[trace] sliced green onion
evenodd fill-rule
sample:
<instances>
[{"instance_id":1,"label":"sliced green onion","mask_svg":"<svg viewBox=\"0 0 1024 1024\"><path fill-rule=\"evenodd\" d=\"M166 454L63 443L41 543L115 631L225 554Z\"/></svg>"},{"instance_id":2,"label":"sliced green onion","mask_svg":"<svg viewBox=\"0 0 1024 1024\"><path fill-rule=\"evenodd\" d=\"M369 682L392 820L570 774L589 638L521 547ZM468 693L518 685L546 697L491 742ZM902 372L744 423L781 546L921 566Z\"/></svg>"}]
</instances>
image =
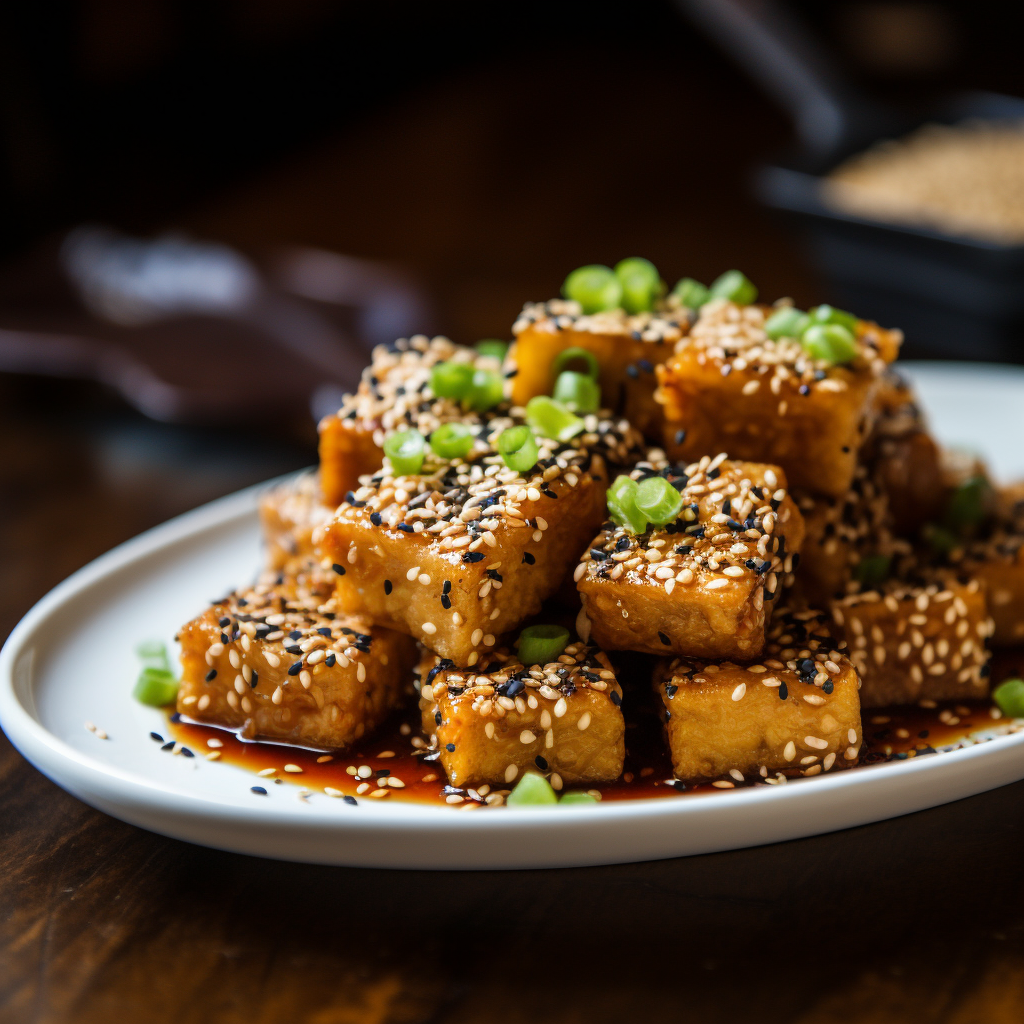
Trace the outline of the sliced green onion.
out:
<instances>
[{"instance_id":1,"label":"sliced green onion","mask_svg":"<svg viewBox=\"0 0 1024 1024\"><path fill-rule=\"evenodd\" d=\"M812 324L803 333L800 340L805 351L814 358L836 364L847 363L857 355L856 341L852 333L843 326L835 324Z\"/></svg>"},{"instance_id":2,"label":"sliced green onion","mask_svg":"<svg viewBox=\"0 0 1024 1024\"><path fill-rule=\"evenodd\" d=\"M987 517L991 488L989 483L983 476L974 476L958 486L949 499L944 517L944 525L953 532L961 533L979 525Z\"/></svg>"},{"instance_id":3,"label":"sliced green onion","mask_svg":"<svg viewBox=\"0 0 1024 1024\"><path fill-rule=\"evenodd\" d=\"M656 267L648 260L637 257L623 259L616 265L614 271L622 287L622 306L630 314L650 311L663 290L663 283Z\"/></svg>"},{"instance_id":4,"label":"sliced green onion","mask_svg":"<svg viewBox=\"0 0 1024 1024\"><path fill-rule=\"evenodd\" d=\"M682 495L667 480L659 476L654 476L641 481L637 487L635 501L637 509L654 525L663 525L675 521L683 505Z\"/></svg>"},{"instance_id":5,"label":"sliced green onion","mask_svg":"<svg viewBox=\"0 0 1024 1024\"><path fill-rule=\"evenodd\" d=\"M937 553L947 555L957 548L960 542L957 536L949 530L933 523L926 523L922 528L921 533L922 539Z\"/></svg>"},{"instance_id":6,"label":"sliced green onion","mask_svg":"<svg viewBox=\"0 0 1024 1024\"><path fill-rule=\"evenodd\" d=\"M176 700L179 687L179 682L172 672L166 669L150 667L144 667L140 673L133 689L133 695L135 699L144 704L156 707L161 707L172 703Z\"/></svg>"},{"instance_id":7,"label":"sliced green onion","mask_svg":"<svg viewBox=\"0 0 1024 1024\"><path fill-rule=\"evenodd\" d=\"M821 305L811 309L807 315L813 323L834 324L844 327L855 336L859 319L850 313L828 305Z\"/></svg>"},{"instance_id":8,"label":"sliced green onion","mask_svg":"<svg viewBox=\"0 0 1024 1024\"><path fill-rule=\"evenodd\" d=\"M521 425L505 429L499 436L497 442L498 450L507 467L520 473L527 472L535 466L539 455L537 444L532 432L528 426Z\"/></svg>"},{"instance_id":9,"label":"sliced green onion","mask_svg":"<svg viewBox=\"0 0 1024 1024\"><path fill-rule=\"evenodd\" d=\"M637 483L628 476L619 475L608 490L606 497L609 514L612 520L635 534L645 533L648 523L646 516L639 509L636 502L638 489Z\"/></svg>"},{"instance_id":10,"label":"sliced green onion","mask_svg":"<svg viewBox=\"0 0 1024 1024\"><path fill-rule=\"evenodd\" d=\"M425 458L426 442L421 433L413 428L392 434L385 439L383 449L397 475L414 475L419 473Z\"/></svg>"},{"instance_id":11,"label":"sliced green onion","mask_svg":"<svg viewBox=\"0 0 1024 1024\"><path fill-rule=\"evenodd\" d=\"M472 365L465 363L449 362L439 362L431 369L430 384L435 396L456 399L462 399L468 394L473 382L474 371Z\"/></svg>"},{"instance_id":12,"label":"sliced green onion","mask_svg":"<svg viewBox=\"0 0 1024 1024\"><path fill-rule=\"evenodd\" d=\"M434 452L443 458L451 460L464 457L472 448L475 441L475 431L464 423L450 422L441 425L432 432L429 439L430 445Z\"/></svg>"},{"instance_id":13,"label":"sliced green onion","mask_svg":"<svg viewBox=\"0 0 1024 1024\"><path fill-rule=\"evenodd\" d=\"M506 800L507 806L528 806L551 805L558 803L557 795L547 779L535 772L530 771L524 774Z\"/></svg>"},{"instance_id":14,"label":"sliced green onion","mask_svg":"<svg viewBox=\"0 0 1024 1024\"><path fill-rule=\"evenodd\" d=\"M508 342L498 339L483 339L474 346L478 354L495 358L500 362L504 360L509 346Z\"/></svg>"},{"instance_id":15,"label":"sliced green onion","mask_svg":"<svg viewBox=\"0 0 1024 1024\"><path fill-rule=\"evenodd\" d=\"M808 315L793 307L784 307L779 309L770 316L765 323L765 330L769 338L775 340L784 337L799 339L811 323Z\"/></svg>"},{"instance_id":16,"label":"sliced green onion","mask_svg":"<svg viewBox=\"0 0 1024 1024\"><path fill-rule=\"evenodd\" d=\"M571 364L581 362L585 365L585 370L576 365L575 369L579 372L584 372L595 380L599 378L600 370L599 363L595 355L588 350L581 347L571 347L562 351L556 358L553 365L553 369L556 375L567 369L572 369Z\"/></svg>"},{"instance_id":17,"label":"sliced green onion","mask_svg":"<svg viewBox=\"0 0 1024 1024\"><path fill-rule=\"evenodd\" d=\"M143 642L136 646L135 653L145 668L152 668L164 671L170 671L171 666L168 657L165 644L159 641L152 640Z\"/></svg>"},{"instance_id":18,"label":"sliced green onion","mask_svg":"<svg viewBox=\"0 0 1024 1024\"><path fill-rule=\"evenodd\" d=\"M564 794L559 801L560 804L595 804L599 801L587 791L572 791Z\"/></svg>"},{"instance_id":19,"label":"sliced green onion","mask_svg":"<svg viewBox=\"0 0 1024 1024\"><path fill-rule=\"evenodd\" d=\"M859 582L869 588L877 587L888 577L891 569L892 560L890 556L879 554L864 557L854 569L854 575Z\"/></svg>"},{"instance_id":20,"label":"sliced green onion","mask_svg":"<svg viewBox=\"0 0 1024 1024\"><path fill-rule=\"evenodd\" d=\"M1024 717L1024 680L1017 678L1011 678L999 685L992 693L992 699L1004 714L1010 717L1017 718Z\"/></svg>"},{"instance_id":21,"label":"sliced green onion","mask_svg":"<svg viewBox=\"0 0 1024 1024\"><path fill-rule=\"evenodd\" d=\"M750 280L738 270L729 270L716 279L712 284L709 290L711 299L727 299L739 305L745 305L753 303L757 299L758 291Z\"/></svg>"},{"instance_id":22,"label":"sliced green onion","mask_svg":"<svg viewBox=\"0 0 1024 1024\"><path fill-rule=\"evenodd\" d=\"M483 412L501 403L504 397L504 379L501 373L491 370L478 369L473 372L470 387L464 397L470 408L478 412Z\"/></svg>"},{"instance_id":23,"label":"sliced green onion","mask_svg":"<svg viewBox=\"0 0 1024 1024\"><path fill-rule=\"evenodd\" d=\"M609 267L602 265L588 265L575 270L566 278L562 289L564 297L579 303L584 314L591 314L620 307L622 299L622 285L618 277Z\"/></svg>"},{"instance_id":24,"label":"sliced green onion","mask_svg":"<svg viewBox=\"0 0 1024 1024\"><path fill-rule=\"evenodd\" d=\"M674 286L673 295L677 297L681 304L692 309L698 309L709 301L711 296L707 287L694 279L685 276Z\"/></svg>"},{"instance_id":25,"label":"sliced green onion","mask_svg":"<svg viewBox=\"0 0 1024 1024\"><path fill-rule=\"evenodd\" d=\"M543 436L565 442L585 430L584 421L572 413L560 403L547 396L536 396L527 402L526 411L527 423L536 431Z\"/></svg>"},{"instance_id":26,"label":"sliced green onion","mask_svg":"<svg viewBox=\"0 0 1024 1024\"><path fill-rule=\"evenodd\" d=\"M563 627L555 625L533 625L523 629L518 640L518 656L523 665L544 664L555 661L564 651L570 639L569 631Z\"/></svg>"},{"instance_id":27,"label":"sliced green onion","mask_svg":"<svg viewBox=\"0 0 1024 1024\"><path fill-rule=\"evenodd\" d=\"M558 375L553 394L555 400L564 404L566 408L573 412L583 413L596 412L600 408L601 392L599 384L590 376L572 371L564 371Z\"/></svg>"}]
</instances>

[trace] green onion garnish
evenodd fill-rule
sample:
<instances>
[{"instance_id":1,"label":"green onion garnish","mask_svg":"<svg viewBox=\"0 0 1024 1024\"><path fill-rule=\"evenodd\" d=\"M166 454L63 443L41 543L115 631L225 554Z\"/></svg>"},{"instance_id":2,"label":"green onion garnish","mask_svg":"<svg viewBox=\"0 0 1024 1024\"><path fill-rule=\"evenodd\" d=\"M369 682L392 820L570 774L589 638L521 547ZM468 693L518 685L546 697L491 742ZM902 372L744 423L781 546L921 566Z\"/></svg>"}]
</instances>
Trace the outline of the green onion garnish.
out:
<instances>
[{"instance_id":1,"label":"green onion garnish","mask_svg":"<svg viewBox=\"0 0 1024 1024\"><path fill-rule=\"evenodd\" d=\"M933 523L925 523L921 530L922 539L937 553L948 555L959 546L960 542L956 534L946 528Z\"/></svg>"},{"instance_id":2,"label":"green onion garnish","mask_svg":"<svg viewBox=\"0 0 1024 1024\"><path fill-rule=\"evenodd\" d=\"M431 448L441 457L450 460L464 457L473 447L475 440L475 431L464 423L450 422L441 425L432 432L429 439Z\"/></svg>"},{"instance_id":3,"label":"green onion garnish","mask_svg":"<svg viewBox=\"0 0 1024 1024\"><path fill-rule=\"evenodd\" d=\"M978 525L986 518L991 494L991 485L983 476L974 476L958 486L949 499L944 517L944 525L953 532L962 533Z\"/></svg>"},{"instance_id":4,"label":"green onion garnish","mask_svg":"<svg viewBox=\"0 0 1024 1024\"><path fill-rule=\"evenodd\" d=\"M398 475L414 475L418 474L424 462L426 442L421 433L413 428L392 434L385 439L383 449L391 464L393 471Z\"/></svg>"},{"instance_id":5,"label":"green onion garnish","mask_svg":"<svg viewBox=\"0 0 1024 1024\"><path fill-rule=\"evenodd\" d=\"M483 412L501 403L504 396L504 379L501 373L491 370L478 369L473 372L470 385L464 397L469 407L474 411Z\"/></svg>"},{"instance_id":6,"label":"green onion garnish","mask_svg":"<svg viewBox=\"0 0 1024 1024\"><path fill-rule=\"evenodd\" d=\"M638 489L637 483L628 476L619 475L607 491L606 499L610 517L615 522L636 534L644 533L648 524L646 516L639 509L636 502Z\"/></svg>"},{"instance_id":7,"label":"green onion garnish","mask_svg":"<svg viewBox=\"0 0 1024 1024\"><path fill-rule=\"evenodd\" d=\"M694 279L685 276L674 286L673 295L678 298L681 304L691 309L698 309L709 301L711 296L707 287Z\"/></svg>"},{"instance_id":8,"label":"green onion garnish","mask_svg":"<svg viewBox=\"0 0 1024 1024\"><path fill-rule=\"evenodd\" d=\"M569 791L563 795L558 803L571 805L576 804L595 804L599 801L587 791Z\"/></svg>"},{"instance_id":9,"label":"green onion garnish","mask_svg":"<svg viewBox=\"0 0 1024 1024\"><path fill-rule=\"evenodd\" d=\"M860 583L869 588L877 587L889 576L892 560L890 556L879 554L864 557L854 569L854 576Z\"/></svg>"},{"instance_id":10,"label":"green onion garnish","mask_svg":"<svg viewBox=\"0 0 1024 1024\"><path fill-rule=\"evenodd\" d=\"M1010 717L1017 718L1024 717L1024 680L1017 678L1011 678L1000 684L992 693L992 699L1004 714Z\"/></svg>"},{"instance_id":11,"label":"green onion garnish","mask_svg":"<svg viewBox=\"0 0 1024 1024\"><path fill-rule=\"evenodd\" d=\"M637 486L635 501L637 509L654 525L663 525L675 521L683 505L682 495L667 480L659 476L654 476L641 481Z\"/></svg>"},{"instance_id":12,"label":"green onion garnish","mask_svg":"<svg viewBox=\"0 0 1024 1024\"><path fill-rule=\"evenodd\" d=\"M144 704L156 707L161 707L175 702L180 683L171 670L164 643L150 641L139 645L136 649L136 654L144 664L133 689L134 698Z\"/></svg>"},{"instance_id":13,"label":"green onion garnish","mask_svg":"<svg viewBox=\"0 0 1024 1024\"><path fill-rule=\"evenodd\" d=\"M451 362L439 362L431 369L430 384L435 396L462 400L468 393L473 383L474 370L470 364Z\"/></svg>"},{"instance_id":14,"label":"green onion garnish","mask_svg":"<svg viewBox=\"0 0 1024 1024\"><path fill-rule=\"evenodd\" d=\"M569 630L556 625L533 625L523 629L518 640L518 656L523 665L544 664L555 661L564 651L570 639Z\"/></svg>"},{"instance_id":15,"label":"green onion garnish","mask_svg":"<svg viewBox=\"0 0 1024 1024\"><path fill-rule=\"evenodd\" d=\"M560 403L547 396L536 396L527 402L526 411L527 424L543 436L565 442L585 430L584 421L572 413Z\"/></svg>"},{"instance_id":16,"label":"green onion garnish","mask_svg":"<svg viewBox=\"0 0 1024 1024\"><path fill-rule=\"evenodd\" d=\"M504 360L509 346L508 342L497 339L492 339L483 339L475 344L475 349L479 355L494 357L500 362Z\"/></svg>"},{"instance_id":17,"label":"green onion garnish","mask_svg":"<svg viewBox=\"0 0 1024 1024\"><path fill-rule=\"evenodd\" d=\"M524 774L506 800L507 806L528 806L551 805L558 803L557 795L547 779L535 772L529 771Z\"/></svg>"},{"instance_id":18,"label":"green onion garnish","mask_svg":"<svg viewBox=\"0 0 1024 1024\"><path fill-rule=\"evenodd\" d=\"M856 335L858 320L853 314L828 305L821 305L811 309L808 314L811 323L830 324L835 324L846 328L851 334Z\"/></svg>"},{"instance_id":19,"label":"green onion garnish","mask_svg":"<svg viewBox=\"0 0 1024 1024\"><path fill-rule=\"evenodd\" d=\"M609 267L601 265L589 265L574 270L565 280L562 291L565 298L578 302L584 314L589 314L619 308L622 301L622 285L615 273Z\"/></svg>"},{"instance_id":20,"label":"green onion garnish","mask_svg":"<svg viewBox=\"0 0 1024 1024\"><path fill-rule=\"evenodd\" d=\"M758 291L750 280L738 270L729 270L716 279L709 288L710 298L715 299L727 299L739 305L747 305L752 303L757 299Z\"/></svg>"},{"instance_id":21,"label":"green onion garnish","mask_svg":"<svg viewBox=\"0 0 1024 1024\"><path fill-rule=\"evenodd\" d=\"M811 323L808 315L793 307L784 307L779 309L770 316L765 323L765 330L769 338L775 340L784 337L800 339L803 333Z\"/></svg>"},{"instance_id":22,"label":"green onion garnish","mask_svg":"<svg viewBox=\"0 0 1024 1024\"><path fill-rule=\"evenodd\" d=\"M512 427L502 431L497 440L498 450L507 467L520 473L525 473L535 466L539 455L537 443L529 427L521 425Z\"/></svg>"},{"instance_id":23,"label":"green onion garnish","mask_svg":"<svg viewBox=\"0 0 1024 1024\"><path fill-rule=\"evenodd\" d=\"M803 333L800 340L805 351L814 358L834 364L848 363L857 355L856 341L853 334L846 328L837 324L812 324Z\"/></svg>"},{"instance_id":24,"label":"green onion garnish","mask_svg":"<svg viewBox=\"0 0 1024 1024\"><path fill-rule=\"evenodd\" d=\"M554 399L573 412L583 413L596 412L600 408L601 392L600 386L591 376L571 371L564 371L558 375L553 394Z\"/></svg>"},{"instance_id":25,"label":"green onion garnish","mask_svg":"<svg viewBox=\"0 0 1024 1024\"><path fill-rule=\"evenodd\" d=\"M584 372L597 381L600 372L599 362L594 354L588 350L581 347L571 347L562 351L556 358L553 365L553 370L556 375L567 369L574 369L578 372ZM573 363L583 363L582 369L579 365L574 367Z\"/></svg>"},{"instance_id":26,"label":"green onion garnish","mask_svg":"<svg viewBox=\"0 0 1024 1024\"><path fill-rule=\"evenodd\" d=\"M622 287L622 305L627 312L633 314L650 311L663 290L663 283L656 267L648 260L637 257L623 259L616 265L614 271Z\"/></svg>"}]
</instances>

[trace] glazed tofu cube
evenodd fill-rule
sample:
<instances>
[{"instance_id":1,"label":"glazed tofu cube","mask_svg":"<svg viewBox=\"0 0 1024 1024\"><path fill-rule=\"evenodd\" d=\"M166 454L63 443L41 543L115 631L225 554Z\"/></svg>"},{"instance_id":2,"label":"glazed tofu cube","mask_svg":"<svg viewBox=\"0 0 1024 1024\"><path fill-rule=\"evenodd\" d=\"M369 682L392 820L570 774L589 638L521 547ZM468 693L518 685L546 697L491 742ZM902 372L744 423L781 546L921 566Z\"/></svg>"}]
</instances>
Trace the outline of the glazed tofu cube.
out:
<instances>
[{"instance_id":1,"label":"glazed tofu cube","mask_svg":"<svg viewBox=\"0 0 1024 1024\"><path fill-rule=\"evenodd\" d=\"M621 707L622 692L605 653L576 641L554 663L524 667L511 648L501 648L490 653L480 671L463 671L432 655L422 667L420 701L425 735L436 738L438 755L452 785L510 787L522 773L529 769L545 773L557 790L564 784L608 782L618 778L623 769L625 728Z\"/></svg>"},{"instance_id":2,"label":"glazed tofu cube","mask_svg":"<svg viewBox=\"0 0 1024 1024\"><path fill-rule=\"evenodd\" d=\"M456 400L435 397L430 387L431 372L436 363L451 361L466 363L476 368L500 371L500 365L495 357L480 355L473 349L457 345L444 337L415 336L410 339L399 339L393 347L378 346L355 394L346 397L340 410L320 422L320 462L324 502L333 508L344 500L346 493L358 489L360 476L376 472L382 465L383 454L381 448L385 436L394 431L415 428L426 436L441 423L455 420L478 424L483 422L482 414L464 410ZM494 412L508 411L505 405L497 408Z\"/></svg>"},{"instance_id":3,"label":"glazed tofu cube","mask_svg":"<svg viewBox=\"0 0 1024 1024\"><path fill-rule=\"evenodd\" d=\"M663 659L655 670L654 686L663 703L666 735L676 777L683 779L708 779L734 772L752 775L791 770L807 776L856 764L862 739L857 675L840 645L830 637L820 612L778 613L772 625L772 636L761 659L755 662L711 661L685 658Z\"/></svg>"},{"instance_id":4,"label":"glazed tofu cube","mask_svg":"<svg viewBox=\"0 0 1024 1024\"><path fill-rule=\"evenodd\" d=\"M662 409L654 399L656 386L655 367L669 358L675 344L689 328L686 309L666 306L656 312L630 315L621 309L584 316L577 302L553 300L547 303L527 304L513 327L516 342L509 359L517 372L512 383L512 399L519 406L536 395L551 394L555 383L554 361L566 348L579 347L592 353L599 362L602 403L613 411L621 411L633 425L651 440L660 443L662 431Z\"/></svg>"},{"instance_id":5,"label":"glazed tofu cube","mask_svg":"<svg viewBox=\"0 0 1024 1024\"><path fill-rule=\"evenodd\" d=\"M406 692L416 660L415 642L402 634L338 614L332 598L291 581L280 583L273 578L247 591L233 593L187 624L180 632L182 677L176 709L193 720L240 731L243 737L328 749L342 748L378 728Z\"/></svg>"},{"instance_id":6,"label":"glazed tofu cube","mask_svg":"<svg viewBox=\"0 0 1024 1024\"><path fill-rule=\"evenodd\" d=\"M471 666L496 648L501 634L515 629L556 590L577 561L588 536L592 536L604 518L607 481L602 458L583 448L538 437L540 461L524 475L507 468L494 446L497 436L512 421L496 419L466 458L448 462L430 453L419 476L396 477L387 461L379 474L364 478L360 488L317 533L320 548L336 566L338 601L344 610L407 633L461 667Z\"/></svg>"},{"instance_id":7,"label":"glazed tofu cube","mask_svg":"<svg viewBox=\"0 0 1024 1024\"><path fill-rule=\"evenodd\" d=\"M631 476L637 480L661 474L680 491L684 503L676 521L638 535L615 523L608 523L590 545L575 573L589 628L589 639L605 650L629 650L658 654L677 653L700 657L755 658L762 650L772 602L783 593L803 539L803 519L786 490L785 475L776 466L732 461L721 455L686 466L663 466L650 462L640 463Z\"/></svg>"},{"instance_id":8,"label":"glazed tofu cube","mask_svg":"<svg viewBox=\"0 0 1024 1024\"><path fill-rule=\"evenodd\" d=\"M329 518L330 510L324 505L318 477L316 473L305 473L270 489L260 498L259 515L267 551L268 569L293 575L306 570L316 557L312 537L314 529Z\"/></svg>"},{"instance_id":9,"label":"glazed tofu cube","mask_svg":"<svg viewBox=\"0 0 1024 1024\"><path fill-rule=\"evenodd\" d=\"M995 526L988 538L969 544L966 548L960 568L983 584L986 593L989 613L993 621L992 645L1003 647L1024 643L1024 485L1019 484L999 492Z\"/></svg>"},{"instance_id":10,"label":"glazed tofu cube","mask_svg":"<svg viewBox=\"0 0 1024 1024\"><path fill-rule=\"evenodd\" d=\"M835 365L810 357L795 339L768 340L763 327L769 307L738 306L721 299L703 306L700 317L670 359L658 368L659 398L665 405L665 447L671 459L687 461L725 449L732 457L781 465L792 486L841 499L852 483L858 452L875 418L873 398L887 364L896 357L901 336L861 321L857 331L858 355L850 365Z\"/></svg>"},{"instance_id":11,"label":"glazed tofu cube","mask_svg":"<svg viewBox=\"0 0 1024 1024\"><path fill-rule=\"evenodd\" d=\"M993 631L982 588L976 579L964 584L952 578L918 587L893 580L878 589L853 594L832 603L832 614L836 627L842 630L850 650L850 658L861 676L861 704L866 708L912 703L922 699L937 700L984 697L988 690L988 653L985 643Z\"/></svg>"}]
</instances>

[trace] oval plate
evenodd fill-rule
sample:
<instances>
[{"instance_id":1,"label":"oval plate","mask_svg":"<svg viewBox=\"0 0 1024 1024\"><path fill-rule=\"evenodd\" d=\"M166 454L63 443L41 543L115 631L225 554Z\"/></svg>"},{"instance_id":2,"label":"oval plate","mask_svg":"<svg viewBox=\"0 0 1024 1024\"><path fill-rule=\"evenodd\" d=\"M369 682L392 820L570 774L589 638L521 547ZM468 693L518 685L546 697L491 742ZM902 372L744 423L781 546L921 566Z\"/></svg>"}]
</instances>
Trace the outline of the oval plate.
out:
<instances>
[{"instance_id":1,"label":"oval plate","mask_svg":"<svg viewBox=\"0 0 1024 1024\"><path fill-rule=\"evenodd\" d=\"M237 767L198 759L168 758L147 734L166 729L162 713L132 701L129 691L138 667L132 648L143 637L167 638L212 599L254 576L261 557L256 509L260 487L209 504L129 541L81 569L38 603L15 629L0 655L0 724L22 754L61 787L102 811L155 832L222 849L289 860L367 867L474 869L577 866L666 858L775 842L868 823L962 798L1024 778L1024 731L930 757L871 766L774 787L758 787L696 796L559 808L510 808L466 814L445 807L363 800L356 806L318 794L299 800L293 787L272 787L265 798L251 794L252 775ZM999 479L1024 476L1024 369L922 362L903 367L916 384L940 440L983 452ZM84 726L89 720L110 737L104 740Z\"/></svg>"}]
</instances>

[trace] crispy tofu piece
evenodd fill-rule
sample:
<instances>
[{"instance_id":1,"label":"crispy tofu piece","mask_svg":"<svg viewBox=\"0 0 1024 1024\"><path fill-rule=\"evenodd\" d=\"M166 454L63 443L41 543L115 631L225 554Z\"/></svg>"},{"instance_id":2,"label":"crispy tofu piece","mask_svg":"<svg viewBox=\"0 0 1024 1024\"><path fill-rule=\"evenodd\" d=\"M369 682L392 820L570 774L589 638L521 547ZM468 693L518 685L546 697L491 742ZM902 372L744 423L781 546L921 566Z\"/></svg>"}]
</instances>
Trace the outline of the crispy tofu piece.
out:
<instances>
[{"instance_id":1,"label":"crispy tofu piece","mask_svg":"<svg viewBox=\"0 0 1024 1024\"><path fill-rule=\"evenodd\" d=\"M609 782L619 777L623 769L625 728L621 707L622 692L606 654L580 642L571 643L558 661L524 668L511 648L501 648L487 654L487 663L479 672L460 670L431 654L423 664L420 697L424 734L436 738L438 757L453 786L510 786L528 768L546 773L557 790L564 784Z\"/></svg>"},{"instance_id":2,"label":"crispy tofu piece","mask_svg":"<svg viewBox=\"0 0 1024 1024\"><path fill-rule=\"evenodd\" d=\"M831 610L836 627L842 630L850 650L850 658L861 676L861 705L867 708L912 703L922 699L937 700L984 697L988 691L988 652L985 645L992 631L983 590L977 579L964 584L951 577L919 586L892 580L878 589L852 594L832 603Z\"/></svg>"},{"instance_id":3,"label":"crispy tofu piece","mask_svg":"<svg viewBox=\"0 0 1024 1024\"><path fill-rule=\"evenodd\" d=\"M557 589L604 518L607 477L602 458L583 447L590 435L584 434L567 444L538 437L540 459L534 468L523 475L507 468L494 446L497 436L513 421L499 418L489 422L490 431L463 460L445 461L430 452L419 476L394 477L388 460L377 475L363 478L360 488L316 534L320 549L336 564L338 601L342 609L409 634L461 667L471 666L497 646L501 634L515 629Z\"/></svg>"},{"instance_id":4,"label":"crispy tofu piece","mask_svg":"<svg viewBox=\"0 0 1024 1024\"><path fill-rule=\"evenodd\" d=\"M416 661L415 642L400 633L338 614L329 589L314 572L312 581L270 577L249 590L232 593L185 626L180 632L182 675L176 710L194 720L237 730L244 736L325 749L343 748L378 728L405 693Z\"/></svg>"},{"instance_id":5,"label":"crispy tofu piece","mask_svg":"<svg viewBox=\"0 0 1024 1024\"><path fill-rule=\"evenodd\" d=\"M720 299L703 306L698 320L667 362L657 369L660 386L657 397L665 406L664 443L670 459L688 461L725 449L735 458L779 465L785 470L791 486L839 498L850 488L858 453L875 417L873 398L887 364L896 357L901 335L861 321L857 331L858 355L850 365L834 365L810 358L795 339L768 340L763 329L770 307L737 305Z\"/></svg>"},{"instance_id":6,"label":"crispy tofu piece","mask_svg":"<svg viewBox=\"0 0 1024 1024\"><path fill-rule=\"evenodd\" d=\"M650 440L660 443L662 431L662 409L653 397L657 384L654 368L669 358L675 344L689 329L687 310L679 306L665 305L655 312L631 315L620 309L591 315L582 315L578 302L553 300L546 303L527 304L512 328L517 341L509 357L517 372L512 382L512 400L519 406L538 394L551 394L555 383L554 361L561 352L571 347L580 347L594 354L599 363L603 404L615 411L622 411L628 420Z\"/></svg>"},{"instance_id":7,"label":"crispy tofu piece","mask_svg":"<svg viewBox=\"0 0 1024 1024\"><path fill-rule=\"evenodd\" d=\"M631 474L637 481L660 472L680 490L684 503L677 521L637 534L610 522L593 541L576 569L576 578L590 632L588 638L605 650L630 650L658 654L675 653L701 657L756 657L762 650L772 601L781 595L804 537L802 517L787 492L785 476L776 466L730 461L722 454L684 467L642 463Z\"/></svg>"},{"instance_id":8,"label":"crispy tofu piece","mask_svg":"<svg viewBox=\"0 0 1024 1024\"><path fill-rule=\"evenodd\" d=\"M455 344L445 337L414 336L410 339L400 339L392 346L377 346L355 394L347 396L338 412L323 419L319 425L321 478L325 503L333 508L342 502L347 492L358 489L360 476L374 473L382 466L382 441L388 433L415 427L426 437L442 423L456 420L476 424L482 423L484 415L464 410L456 400L435 397L429 386L432 368L439 362L451 361L464 362L481 369L500 370L499 361L493 357L480 355L473 349ZM494 413L507 412L507 404L495 408Z\"/></svg>"},{"instance_id":9,"label":"crispy tofu piece","mask_svg":"<svg viewBox=\"0 0 1024 1024\"><path fill-rule=\"evenodd\" d=\"M310 471L271 488L260 498L259 515L267 552L268 568L273 571L282 571L290 575L300 573L316 555L312 539L314 529L329 518L330 510L324 505L318 475Z\"/></svg>"},{"instance_id":10,"label":"crispy tofu piece","mask_svg":"<svg viewBox=\"0 0 1024 1024\"><path fill-rule=\"evenodd\" d=\"M1024 485L1019 484L1000 491L997 498L996 524L987 539L968 544L959 568L984 585L994 630L991 640L994 646L1011 646L1024 642Z\"/></svg>"},{"instance_id":11,"label":"crispy tofu piece","mask_svg":"<svg viewBox=\"0 0 1024 1024\"><path fill-rule=\"evenodd\" d=\"M713 661L685 658L663 659L655 669L654 686L664 705L665 729L675 775L682 779L709 779L734 771L749 775L796 769L805 776L856 764L862 738L857 674L840 645L830 635L821 612L780 612L772 623L771 636L762 658L755 662Z\"/></svg>"}]
</instances>

